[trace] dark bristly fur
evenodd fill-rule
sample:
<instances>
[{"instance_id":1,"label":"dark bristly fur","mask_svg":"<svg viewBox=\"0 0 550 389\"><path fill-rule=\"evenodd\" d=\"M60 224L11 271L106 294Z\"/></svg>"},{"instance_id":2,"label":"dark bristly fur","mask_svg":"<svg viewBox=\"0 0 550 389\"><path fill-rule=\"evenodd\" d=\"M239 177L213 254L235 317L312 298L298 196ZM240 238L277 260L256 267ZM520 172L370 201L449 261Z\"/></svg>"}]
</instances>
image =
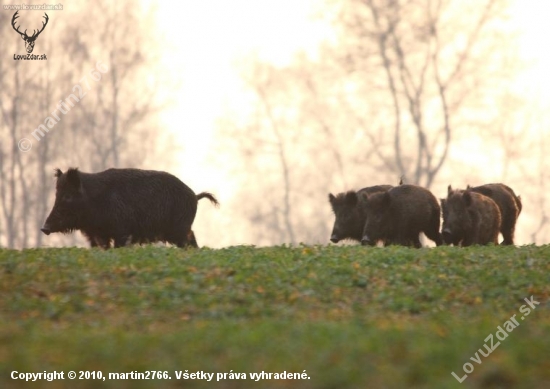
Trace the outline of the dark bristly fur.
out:
<instances>
[{"instance_id":1,"label":"dark bristly fur","mask_svg":"<svg viewBox=\"0 0 550 389\"><path fill-rule=\"evenodd\" d=\"M500 231L503 237L503 245L514 245L514 235L516 222L522 208L521 198L515 194L511 188L501 183L495 183L472 187L468 186L467 188L474 192L479 193L491 198L498 205L501 215L501 224Z\"/></svg>"},{"instance_id":2,"label":"dark bristly fur","mask_svg":"<svg viewBox=\"0 0 550 389\"><path fill-rule=\"evenodd\" d=\"M345 239L350 239L360 242L366 219L366 211L364 207L363 193L372 194L387 191L393 187L390 185L378 185L361 189L358 191L349 191L344 193L340 193L335 196L333 194L329 194L328 198L335 216L335 220L330 240L331 242L336 243Z\"/></svg>"},{"instance_id":3,"label":"dark bristly fur","mask_svg":"<svg viewBox=\"0 0 550 389\"><path fill-rule=\"evenodd\" d=\"M174 176L166 172L134 169L109 169L99 173L84 173L75 168L71 168L65 173L56 168L55 178L57 177L55 204L42 229L48 235L53 232L68 233L79 229L89 241L92 247L110 248L112 239L116 248L133 243L166 242L182 247L188 246L197 247L195 236L191 228L196 214L198 199L207 198L217 207L218 201L211 193L203 192L197 195L186 185Z\"/></svg>"},{"instance_id":4,"label":"dark bristly fur","mask_svg":"<svg viewBox=\"0 0 550 389\"><path fill-rule=\"evenodd\" d=\"M470 189L464 190L453 190L449 184L447 199L442 200L443 216L443 222L442 235L445 243L464 246L469 246L474 244L483 245L492 243L498 245L498 235L501 223L501 217L499 208L495 202L491 198L479 193L475 192Z\"/></svg>"},{"instance_id":5,"label":"dark bristly fur","mask_svg":"<svg viewBox=\"0 0 550 389\"><path fill-rule=\"evenodd\" d=\"M406 246L422 247L418 236L422 232L439 246L443 243L439 232L440 222L440 208L436 198L431 192L424 188L413 185L403 184L387 191L369 195L364 195L366 204L367 216L363 232L362 245L374 245L377 241L382 240Z\"/></svg>"}]
</instances>

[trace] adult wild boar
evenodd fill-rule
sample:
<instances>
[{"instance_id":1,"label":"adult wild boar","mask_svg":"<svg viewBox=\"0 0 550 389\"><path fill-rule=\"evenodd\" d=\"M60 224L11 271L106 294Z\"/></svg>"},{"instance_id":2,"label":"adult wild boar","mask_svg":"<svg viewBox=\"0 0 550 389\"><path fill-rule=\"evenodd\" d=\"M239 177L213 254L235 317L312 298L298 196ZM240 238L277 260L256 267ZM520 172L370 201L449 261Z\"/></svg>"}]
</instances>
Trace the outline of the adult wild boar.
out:
<instances>
[{"instance_id":1,"label":"adult wild boar","mask_svg":"<svg viewBox=\"0 0 550 389\"><path fill-rule=\"evenodd\" d=\"M491 198L471 190L453 190L449 184L447 198L442 200L443 220L442 236L445 243L464 246L469 246L474 244L483 245L491 243L498 244L498 235L501 223L501 217L499 207Z\"/></svg>"},{"instance_id":2,"label":"adult wild boar","mask_svg":"<svg viewBox=\"0 0 550 389\"><path fill-rule=\"evenodd\" d=\"M335 220L330 240L331 242L336 243L345 239L350 239L360 242L366 219L366 210L363 203L363 194L372 194L387 191L393 187L390 185L378 185L361 189L358 191L349 191L344 193L340 193L335 196L331 194L328 195L329 201L335 216Z\"/></svg>"},{"instance_id":3,"label":"adult wild boar","mask_svg":"<svg viewBox=\"0 0 550 389\"><path fill-rule=\"evenodd\" d=\"M393 188L387 191L373 194L363 194L367 215L361 242L364 245L374 245L377 241L382 240L406 246L413 246L418 248L422 246L418 236L422 232L439 246L443 243L439 232L440 222L440 208L436 198L430 191L418 186L405 184Z\"/></svg>"},{"instance_id":4,"label":"adult wild boar","mask_svg":"<svg viewBox=\"0 0 550 389\"><path fill-rule=\"evenodd\" d=\"M500 231L503 237L502 245L514 245L514 235L516 222L522 208L521 198L515 194L513 190L506 185L499 183L494 184L489 184L473 187L468 186L467 188L474 192L479 193L491 198L497 205L501 214L501 224Z\"/></svg>"},{"instance_id":5,"label":"adult wild boar","mask_svg":"<svg viewBox=\"0 0 550 389\"><path fill-rule=\"evenodd\" d=\"M41 230L48 235L55 232L68 233L78 229L87 237L92 246L110 247L110 241L114 240L114 247L119 247L134 243L141 243L161 241L174 244L179 247L197 246L191 227L196 214L198 200L208 198L213 204L218 205L216 198L210 193L204 192L197 195L186 185L174 176L166 172L134 169L109 169L99 173L85 173L70 167L66 173L56 168L56 199L52 210Z\"/></svg>"}]
</instances>

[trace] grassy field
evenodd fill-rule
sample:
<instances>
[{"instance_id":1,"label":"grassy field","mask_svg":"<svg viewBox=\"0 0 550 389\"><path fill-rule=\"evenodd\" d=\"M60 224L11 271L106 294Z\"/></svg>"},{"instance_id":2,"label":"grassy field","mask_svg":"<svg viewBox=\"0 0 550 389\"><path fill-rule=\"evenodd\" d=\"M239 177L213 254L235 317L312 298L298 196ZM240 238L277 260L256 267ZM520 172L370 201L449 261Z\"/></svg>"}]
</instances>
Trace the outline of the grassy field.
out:
<instances>
[{"instance_id":1,"label":"grassy field","mask_svg":"<svg viewBox=\"0 0 550 389\"><path fill-rule=\"evenodd\" d=\"M60 249L0 250L0 388L244 388L550 388L550 246L409 249L397 247L367 248L359 246L325 247L310 246L257 248L241 246L224 249L181 250L176 248L140 247L105 251L73 248ZM163 371L172 379L138 380L108 379L108 373ZM9 378L12 373L64 372L64 380L28 382ZM304 373L304 379L252 379L249 373ZM214 373L212 381L177 378L177 373ZM79 371L102 372L107 380L78 380ZM495 350L484 358L477 349L491 348L488 336L492 336ZM78 373L75 381L67 378L69 370ZM533 298L531 309L524 299ZM512 315L518 324L510 326ZM460 384L451 373L464 380Z\"/></svg>"}]
</instances>

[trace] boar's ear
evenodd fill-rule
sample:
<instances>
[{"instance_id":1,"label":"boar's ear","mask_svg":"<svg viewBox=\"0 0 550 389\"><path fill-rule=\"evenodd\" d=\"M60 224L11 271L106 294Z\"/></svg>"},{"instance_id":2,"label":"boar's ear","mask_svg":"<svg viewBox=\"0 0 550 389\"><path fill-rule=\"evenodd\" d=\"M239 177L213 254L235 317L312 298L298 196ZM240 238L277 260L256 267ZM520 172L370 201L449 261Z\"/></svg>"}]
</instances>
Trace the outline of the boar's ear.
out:
<instances>
[{"instance_id":1,"label":"boar's ear","mask_svg":"<svg viewBox=\"0 0 550 389\"><path fill-rule=\"evenodd\" d=\"M330 203L333 204L335 202L336 198L332 193L329 193L328 198Z\"/></svg>"},{"instance_id":2,"label":"boar's ear","mask_svg":"<svg viewBox=\"0 0 550 389\"><path fill-rule=\"evenodd\" d=\"M59 168L55 168L57 169L54 169L54 177L59 178L62 174L63 176L63 173Z\"/></svg>"},{"instance_id":3,"label":"boar's ear","mask_svg":"<svg viewBox=\"0 0 550 389\"><path fill-rule=\"evenodd\" d=\"M451 194L452 190L452 189L451 185L448 185L448 195Z\"/></svg>"},{"instance_id":4,"label":"boar's ear","mask_svg":"<svg viewBox=\"0 0 550 389\"><path fill-rule=\"evenodd\" d=\"M67 178L67 183L74 188L80 191L81 187L80 173L77 168L69 168L66 174Z\"/></svg>"},{"instance_id":5,"label":"boar's ear","mask_svg":"<svg viewBox=\"0 0 550 389\"><path fill-rule=\"evenodd\" d=\"M466 190L473 188L471 186L471 185L468 184L466 188Z\"/></svg>"},{"instance_id":6,"label":"boar's ear","mask_svg":"<svg viewBox=\"0 0 550 389\"><path fill-rule=\"evenodd\" d=\"M467 191L464 191L462 196L466 206L468 207L472 204L472 200L471 191L469 190L465 190Z\"/></svg>"},{"instance_id":7,"label":"boar's ear","mask_svg":"<svg viewBox=\"0 0 550 389\"><path fill-rule=\"evenodd\" d=\"M358 200L357 193L354 191L350 191L345 194L345 200L346 204L350 206L354 206L357 204Z\"/></svg>"}]
</instances>

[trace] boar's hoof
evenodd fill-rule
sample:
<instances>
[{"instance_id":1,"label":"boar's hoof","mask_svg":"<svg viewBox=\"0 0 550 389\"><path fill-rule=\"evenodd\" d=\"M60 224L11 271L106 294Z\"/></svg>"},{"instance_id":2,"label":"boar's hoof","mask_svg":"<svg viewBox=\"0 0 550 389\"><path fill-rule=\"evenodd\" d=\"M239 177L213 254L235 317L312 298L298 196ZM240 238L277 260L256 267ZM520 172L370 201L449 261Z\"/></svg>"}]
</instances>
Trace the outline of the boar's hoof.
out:
<instances>
[{"instance_id":1,"label":"boar's hoof","mask_svg":"<svg viewBox=\"0 0 550 389\"><path fill-rule=\"evenodd\" d=\"M44 234L49 235L50 235L51 231L48 227L45 226L41 228L41 230Z\"/></svg>"}]
</instances>

